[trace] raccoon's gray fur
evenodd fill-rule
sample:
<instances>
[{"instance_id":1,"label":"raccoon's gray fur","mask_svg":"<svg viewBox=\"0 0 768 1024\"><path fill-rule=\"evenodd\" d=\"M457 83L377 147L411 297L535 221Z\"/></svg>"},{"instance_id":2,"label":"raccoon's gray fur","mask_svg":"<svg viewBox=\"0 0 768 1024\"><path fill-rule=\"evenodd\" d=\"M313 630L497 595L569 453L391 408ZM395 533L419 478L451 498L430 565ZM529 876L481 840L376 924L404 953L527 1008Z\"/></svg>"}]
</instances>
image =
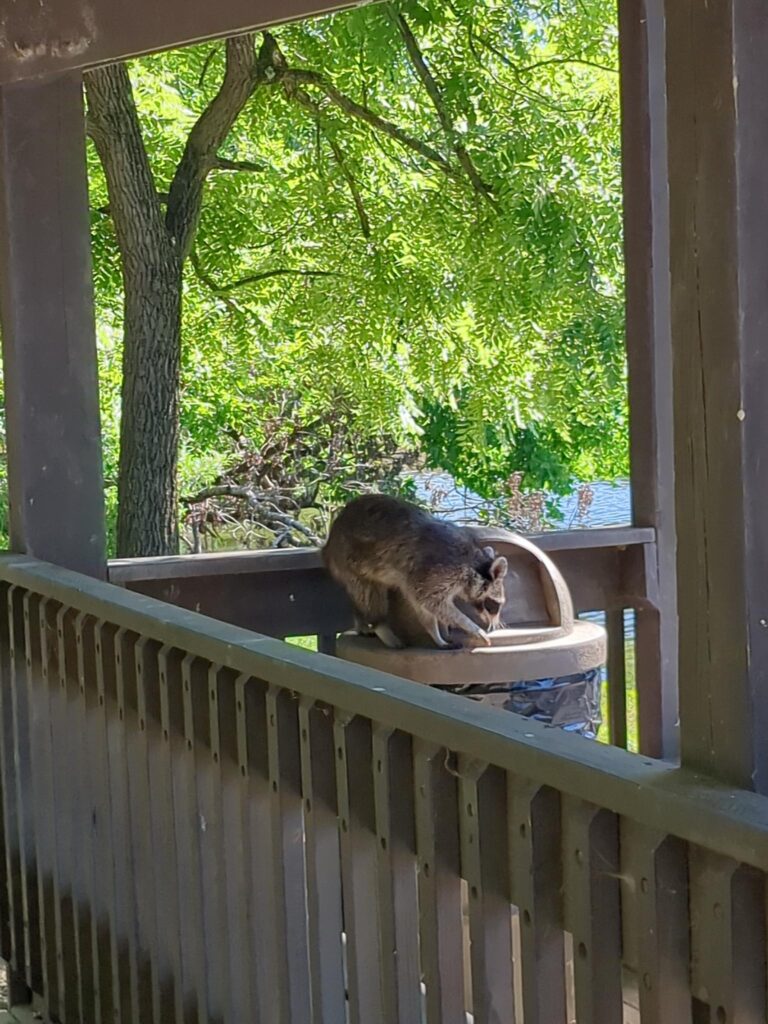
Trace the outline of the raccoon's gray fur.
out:
<instances>
[{"instance_id":1,"label":"raccoon's gray fur","mask_svg":"<svg viewBox=\"0 0 768 1024\"><path fill-rule=\"evenodd\" d=\"M369 495L351 500L333 522L323 553L324 562L331 576L346 589L355 609L357 632L375 633L389 647L403 646L388 621L391 591L399 591L435 643L441 647L450 646L441 633L440 626L462 630L490 644L487 633L459 609L453 600L457 598L470 604L490 628L498 623L505 598L504 589L507 561L490 547L482 547L468 530L449 522L437 519L411 503L384 495Z\"/></svg>"}]
</instances>

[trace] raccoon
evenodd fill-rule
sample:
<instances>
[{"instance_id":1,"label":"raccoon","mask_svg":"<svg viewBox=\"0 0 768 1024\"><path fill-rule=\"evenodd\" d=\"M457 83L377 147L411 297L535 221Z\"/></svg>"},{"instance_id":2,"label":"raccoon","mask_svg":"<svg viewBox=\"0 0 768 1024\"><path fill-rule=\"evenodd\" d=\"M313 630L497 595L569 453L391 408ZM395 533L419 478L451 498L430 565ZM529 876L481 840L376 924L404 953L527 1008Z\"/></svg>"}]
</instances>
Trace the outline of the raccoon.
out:
<instances>
[{"instance_id":1,"label":"raccoon","mask_svg":"<svg viewBox=\"0 0 768 1024\"><path fill-rule=\"evenodd\" d=\"M404 646L388 622L392 592L399 592L433 641L440 647L452 646L441 633L441 627L458 629L490 645L488 633L455 605L455 598L468 603L488 629L498 624L505 599L504 582L508 566L504 556L497 557L492 547L482 547L469 531L453 523L437 519L411 503L384 495L368 495L351 500L336 517L321 555L331 576L346 589L355 610L355 627L359 633L376 635L388 647Z\"/></svg>"}]
</instances>

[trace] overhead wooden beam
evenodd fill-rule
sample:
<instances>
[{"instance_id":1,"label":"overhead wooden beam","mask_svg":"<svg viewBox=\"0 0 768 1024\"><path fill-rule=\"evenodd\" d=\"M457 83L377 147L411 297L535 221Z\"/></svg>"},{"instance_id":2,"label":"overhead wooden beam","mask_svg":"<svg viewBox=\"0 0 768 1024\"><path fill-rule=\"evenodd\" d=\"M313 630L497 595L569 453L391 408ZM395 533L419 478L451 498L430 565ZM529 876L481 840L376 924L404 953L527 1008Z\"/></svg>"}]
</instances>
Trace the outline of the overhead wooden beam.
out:
<instances>
[{"instance_id":1,"label":"overhead wooden beam","mask_svg":"<svg viewBox=\"0 0 768 1024\"><path fill-rule=\"evenodd\" d=\"M0 318L2 330L11 540L12 549L100 577L106 573L104 510L85 146L85 125L81 79L78 73L39 83L23 83L0 88Z\"/></svg>"},{"instance_id":2,"label":"overhead wooden beam","mask_svg":"<svg viewBox=\"0 0 768 1024\"><path fill-rule=\"evenodd\" d=\"M768 145L768 90L765 83L765 56L768 51L768 6L761 0L666 0L668 122L679 626L682 763L734 784L768 793L768 189L765 182Z\"/></svg>"},{"instance_id":3,"label":"overhead wooden beam","mask_svg":"<svg viewBox=\"0 0 768 1024\"><path fill-rule=\"evenodd\" d=\"M292 21L329 11L358 5L350 0L183 0L88 0L49 0L44 3L3 3L0 24L0 84L56 72L84 68L125 58Z\"/></svg>"},{"instance_id":4,"label":"overhead wooden beam","mask_svg":"<svg viewBox=\"0 0 768 1024\"><path fill-rule=\"evenodd\" d=\"M620 0L619 17L622 117L622 149L626 283L626 334L630 416L631 484L634 525L655 528L654 569L658 602L637 612L635 649L640 749L648 755L673 759L679 755L673 427L672 406L672 357L670 332L669 239L666 126L664 0Z\"/></svg>"}]
</instances>

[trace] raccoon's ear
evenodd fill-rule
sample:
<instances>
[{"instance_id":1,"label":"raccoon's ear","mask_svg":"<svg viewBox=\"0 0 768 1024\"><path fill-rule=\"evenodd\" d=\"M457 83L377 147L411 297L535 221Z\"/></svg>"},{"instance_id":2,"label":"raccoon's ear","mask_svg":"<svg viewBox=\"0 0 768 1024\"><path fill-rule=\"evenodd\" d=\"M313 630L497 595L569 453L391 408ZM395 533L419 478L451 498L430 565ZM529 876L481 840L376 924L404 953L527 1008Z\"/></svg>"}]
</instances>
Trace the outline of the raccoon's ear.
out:
<instances>
[{"instance_id":1,"label":"raccoon's ear","mask_svg":"<svg viewBox=\"0 0 768 1024\"><path fill-rule=\"evenodd\" d=\"M508 564L507 560L504 556L500 556L495 558L490 567L490 575L492 580L497 580L502 579L506 576L508 569Z\"/></svg>"},{"instance_id":2,"label":"raccoon's ear","mask_svg":"<svg viewBox=\"0 0 768 1024\"><path fill-rule=\"evenodd\" d=\"M490 546L487 546L482 549L482 553L484 557L488 559L489 561L493 561L496 556L494 548Z\"/></svg>"}]
</instances>

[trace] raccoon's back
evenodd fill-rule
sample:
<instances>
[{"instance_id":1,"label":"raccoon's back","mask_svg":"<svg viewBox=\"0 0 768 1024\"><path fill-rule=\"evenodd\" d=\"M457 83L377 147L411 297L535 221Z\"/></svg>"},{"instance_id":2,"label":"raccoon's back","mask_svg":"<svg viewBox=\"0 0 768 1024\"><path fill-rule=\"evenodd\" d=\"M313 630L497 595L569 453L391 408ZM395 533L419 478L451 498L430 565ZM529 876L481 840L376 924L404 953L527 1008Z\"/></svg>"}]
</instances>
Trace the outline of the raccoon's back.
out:
<instances>
[{"instance_id":1,"label":"raccoon's back","mask_svg":"<svg viewBox=\"0 0 768 1024\"><path fill-rule=\"evenodd\" d=\"M437 519L408 502L385 495L367 495L353 500L341 510L333 523L323 553L326 566L333 574L370 571L376 573L395 568L407 573L420 571L423 566L465 564L471 560L476 546L467 533L458 526Z\"/></svg>"}]
</instances>

